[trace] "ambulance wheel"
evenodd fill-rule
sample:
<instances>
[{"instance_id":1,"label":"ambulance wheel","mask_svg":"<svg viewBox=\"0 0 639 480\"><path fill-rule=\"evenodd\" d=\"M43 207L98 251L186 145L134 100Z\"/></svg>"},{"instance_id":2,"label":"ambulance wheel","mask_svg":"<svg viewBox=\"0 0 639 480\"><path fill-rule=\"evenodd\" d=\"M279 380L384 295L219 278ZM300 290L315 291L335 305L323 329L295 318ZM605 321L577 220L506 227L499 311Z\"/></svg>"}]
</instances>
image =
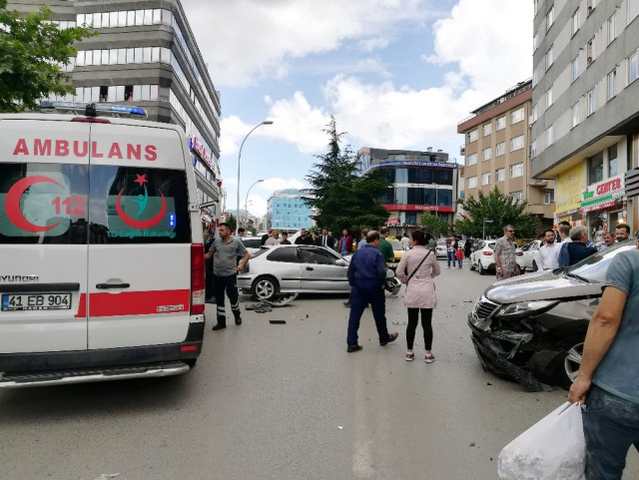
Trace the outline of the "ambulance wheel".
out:
<instances>
[{"instance_id":1,"label":"ambulance wheel","mask_svg":"<svg viewBox=\"0 0 639 480\"><path fill-rule=\"evenodd\" d=\"M257 278L253 284L252 290L252 294L260 301L271 300L276 297L279 291L279 285L277 281L274 277L270 276L263 276Z\"/></svg>"}]
</instances>

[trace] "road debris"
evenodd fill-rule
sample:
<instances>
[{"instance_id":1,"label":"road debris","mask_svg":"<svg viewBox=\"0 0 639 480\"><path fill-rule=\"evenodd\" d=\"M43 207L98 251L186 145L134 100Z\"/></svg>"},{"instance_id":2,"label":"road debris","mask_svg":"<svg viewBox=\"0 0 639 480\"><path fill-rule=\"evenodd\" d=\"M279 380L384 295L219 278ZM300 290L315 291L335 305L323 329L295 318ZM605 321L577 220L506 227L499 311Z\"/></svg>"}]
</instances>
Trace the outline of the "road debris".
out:
<instances>
[{"instance_id":1,"label":"road debris","mask_svg":"<svg viewBox=\"0 0 639 480\"><path fill-rule=\"evenodd\" d=\"M269 323L275 325L280 325L288 323L284 320L269 320Z\"/></svg>"},{"instance_id":2,"label":"road debris","mask_svg":"<svg viewBox=\"0 0 639 480\"><path fill-rule=\"evenodd\" d=\"M97 480L111 480L121 476L121 474L119 473L114 473L112 474L102 474L96 478L94 479Z\"/></svg>"}]
</instances>

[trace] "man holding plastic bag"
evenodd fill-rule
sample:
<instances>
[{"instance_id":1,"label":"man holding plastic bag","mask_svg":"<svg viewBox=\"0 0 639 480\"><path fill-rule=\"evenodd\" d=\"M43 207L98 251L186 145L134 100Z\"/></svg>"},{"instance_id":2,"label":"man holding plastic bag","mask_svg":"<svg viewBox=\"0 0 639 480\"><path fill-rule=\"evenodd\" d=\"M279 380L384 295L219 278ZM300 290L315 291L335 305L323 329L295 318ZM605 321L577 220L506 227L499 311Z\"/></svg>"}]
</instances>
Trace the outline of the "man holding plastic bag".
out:
<instances>
[{"instance_id":1,"label":"man holding plastic bag","mask_svg":"<svg viewBox=\"0 0 639 480\"><path fill-rule=\"evenodd\" d=\"M586 444L586 480L621 480L629 448L634 445L639 451L639 249L620 253L615 257L607 273L607 282L609 286L604 293L599 306L590 323L585 342L581 368L577 379L571 389L569 397L570 403L583 403L583 421Z\"/></svg>"}]
</instances>

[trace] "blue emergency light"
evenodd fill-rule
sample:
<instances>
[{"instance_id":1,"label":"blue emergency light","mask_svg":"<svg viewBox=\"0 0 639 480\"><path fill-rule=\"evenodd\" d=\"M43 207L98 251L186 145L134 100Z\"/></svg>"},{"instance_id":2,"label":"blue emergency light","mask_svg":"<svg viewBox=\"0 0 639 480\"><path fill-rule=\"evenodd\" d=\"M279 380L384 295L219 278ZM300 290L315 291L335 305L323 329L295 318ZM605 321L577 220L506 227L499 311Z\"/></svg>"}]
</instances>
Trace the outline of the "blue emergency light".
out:
<instances>
[{"instance_id":1,"label":"blue emergency light","mask_svg":"<svg viewBox=\"0 0 639 480\"><path fill-rule=\"evenodd\" d=\"M99 113L117 115L126 115L147 118L147 113L143 107L124 105L114 105L106 103L92 103L88 104L69 102L60 102L42 101L38 104L40 109L52 110L69 112L83 112L88 116L95 116Z\"/></svg>"}]
</instances>

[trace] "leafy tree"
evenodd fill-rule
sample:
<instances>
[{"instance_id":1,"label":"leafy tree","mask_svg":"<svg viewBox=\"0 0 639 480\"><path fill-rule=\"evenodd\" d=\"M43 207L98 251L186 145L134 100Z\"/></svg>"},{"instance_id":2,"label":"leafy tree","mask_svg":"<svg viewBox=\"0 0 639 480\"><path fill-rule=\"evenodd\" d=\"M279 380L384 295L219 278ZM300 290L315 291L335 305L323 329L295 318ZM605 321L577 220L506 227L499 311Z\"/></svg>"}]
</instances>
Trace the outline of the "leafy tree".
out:
<instances>
[{"instance_id":1,"label":"leafy tree","mask_svg":"<svg viewBox=\"0 0 639 480\"><path fill-rule=\"evenodd\" d=\"M464 219L457 222L455 226L457 232L476 237L483 236L484 220L491 221L485 223L486 236L497 237L503 235L503 227L508 224L512 224L515 228L519 237L528 238L534 236L539 223L538 219L531 215L525 213L527 203L518 201L504 194L496 188L486 195L480 192L477 199L472 197L463 202L463 207L467 214Z\"/></svg>"},{"instance_id":2,"label":"leafy tree","mask_svg":"<svg viewBox=\"0 0 639 480\"><path fill-rule=\"evenodd\" d=\"M92 35L90 30L83 28L73 28L62 30L50 21L51 11L46 7L22 17L18 12L7 10L7 0L0 0L0 112L16 112L35 108L39 99L46 97L51 93L64 95L73 91L67 76L61 69L60 65L67 64L70 57L75 57L77 52L73 45L82 38Z\"/></svg>"},{"instance_id":3,"label":"leafy tree","mask_svg":"<svg viewBox=\"0 0 639 480\"><path fill-rule=\"evenodd\" d=\"M349 147L341 148L341 138L345 133L338 133L335 120L333 117L325 130L329 137L328 152L317 156L318 161L306 178L311 187L307 203L316 210L315 220L319 227L325 227L337 232L344 228L355 230L365 227L378 227L386 222L388 215L380 201L390 184L381 172L370 172L364 175L358 175L359 161Z\"/></svg>"},{"instance_id":4,"label":"leafy tree","mask_svg":"<svg viewBox=\"0 0 639 480\"><path fill-rule=\"evenodd\" d=\"M421 223L423 227L425 232L430 233L433 237L437 238L447 234L449 230L449 226L447 222L438 216L430 213L424 213L422 216Z\"/></svg>"}]
</instances>

